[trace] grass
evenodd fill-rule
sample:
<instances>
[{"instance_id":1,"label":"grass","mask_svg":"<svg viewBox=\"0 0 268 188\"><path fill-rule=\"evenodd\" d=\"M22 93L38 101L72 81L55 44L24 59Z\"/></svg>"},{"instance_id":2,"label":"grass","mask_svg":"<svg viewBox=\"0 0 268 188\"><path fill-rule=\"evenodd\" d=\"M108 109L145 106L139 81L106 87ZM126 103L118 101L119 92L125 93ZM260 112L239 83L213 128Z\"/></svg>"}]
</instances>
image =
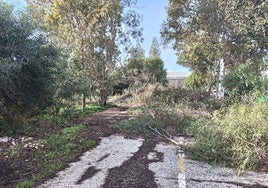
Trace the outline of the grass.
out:
<instances>
[{"instance_id":1,"label":"grass","mask_svg":"<svg viewBox=\"0 0 268 188\"><path fill-rule=\"evenodd\" d=\"M84 115L88 115L93 113L98 112L103 110L103 108L98 105L92 104L87 104L86 107L85 112L82 111L82 107L80 106L79 106L74 109L74 117L80 117Z\"/></svg>"},{"instance_id":2,"label":"grass","mask_svg":"<svg viewBox=\"0 0 268 188\"><path fill-rule=\"evenodd\" d=\"M252 103L248 104L239 104L233 105L214 115L214 119L206 120L201 120L197 122L192 126L191 131L195 137L195 143L193 147L187 149L196 159L203 159L206 161L220 163L230 165L237 168L241 174L245 169L254 169L263 163L268 162L267 152L268 134L268 104L261 104Z\"/></svg>"},{"instance_id":3,"label":"grass","mask_svg":"<svg viewBox=\"0 0 268 188\"><path fill-rule=\"evenodd\" d=\"M85 112L82 111L81 106L76 106L68 108L62 108L60 109L58 114L43 114L32 117L23 122L18 126L12 126L8 125L0 116L0 134L6 135L21 134L28 135L29 132L38 131L40 127L41 127L45 124L49 124L49 126L53 129L57 129L67 127L68 125L69 120L83 117L84 116L89 115L93 113L102 111L106 108L109 108L114 106L110 104L108 104L105 108L98 106L100 105L92 104L88 104L87 103Z\"/></svg>"},{"instance_id":4,"label":"grass","mask_svg":"<svg viewBox=\"0 0 268 188\"><path fill-rule=\"evenodd\" d=\"M71 127L64 128L57 133L48 136L40 142L45 146L35 154L34 159L32 165L37 168L37 172L31 180L27 180L17 185L17 187L27 187L27 186L31 187L33 185L29 182L35 182L45 177L49 174L63 167L64 164L74 159L78 155L86 148L92 147L95 143L94 141L79 137L79 133L84 129L84 125L75 125Z\"/></svg>"},{"instance_id":5,"label":"grass","mask_svg":"<svg viewBox=\"0 0 268 188\"><path fill-rule=\"evenodd\" d=\"M30 188L34 186L34 181L30 180L26 180L22 182L18 184L17 184L15 188Z\"/></svg>"}]
</instances>

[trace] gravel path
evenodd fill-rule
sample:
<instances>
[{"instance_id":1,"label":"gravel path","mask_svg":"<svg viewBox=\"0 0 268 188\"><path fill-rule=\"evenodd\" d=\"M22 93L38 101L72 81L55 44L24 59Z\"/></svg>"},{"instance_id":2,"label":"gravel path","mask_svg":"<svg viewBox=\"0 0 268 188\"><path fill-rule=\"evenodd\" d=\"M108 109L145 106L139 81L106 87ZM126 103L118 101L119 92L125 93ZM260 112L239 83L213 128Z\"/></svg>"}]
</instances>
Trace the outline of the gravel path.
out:
<instances>
[{"instance_id":1,"label":"gravel path","mask_svg":"<svg viewBox=\"0 0 268 188\"><path fill-rule=\"evenodd\" d=\"M264 173L246 172L243 176L239 177L234 169L217 167L201 162L187 159L179 148L173 145L162 143L157 144L155 140L146 140L139 138L135 139L131 139L118 135L111 136L102 138L100 144L95 148L85 153L78 162L72 163L63 171L59 172L54 179L49 180L38 188L52 187L53 188L101 188L152 188L184 188L188 187L199 188L226 188L249 187L257 187L259 188L268 187L268 173Z\"/></svg>"},{"instance_id":2,"label":"gravel path","mask_svg":"<svg viewBox=\"0 0 268 188\"><path fill-rule=\"evenodd\" d=\"M122 136L113 136L115 135L105 138L103 138L99 146L92 150L85 153L80 159L80 161L70 164L70 167L58 173L57 177L44 183L43 185L39 186L39 188L45 188L49 187L53 188L57 187L58 188L75 187L84 188L97 188L101 187L105 183L105 179L108 174L108 170L122 165L124 161L125 161L132 157L134 153L138 151L143 142L143 139L126 139ZM87 178L84 177L88 173L90 173Z\"/></svg>"},{"instance_id":3,"label":"gravel path","mask_svg":"<svg viewBox=\"0 0 268 188\"><path fill-rule=\"evenodd\" d=\"M237 176L237 171L233 169L209 165L209 164L197 161L186 159L185 161L186 171L187 183L187 187L191 187L204 188L211 187L220 188L255 187L261 188L262 187L268 187L268 173L257 173L248 171L243 174L243 176Z\"/></svg>"}]
</instances>

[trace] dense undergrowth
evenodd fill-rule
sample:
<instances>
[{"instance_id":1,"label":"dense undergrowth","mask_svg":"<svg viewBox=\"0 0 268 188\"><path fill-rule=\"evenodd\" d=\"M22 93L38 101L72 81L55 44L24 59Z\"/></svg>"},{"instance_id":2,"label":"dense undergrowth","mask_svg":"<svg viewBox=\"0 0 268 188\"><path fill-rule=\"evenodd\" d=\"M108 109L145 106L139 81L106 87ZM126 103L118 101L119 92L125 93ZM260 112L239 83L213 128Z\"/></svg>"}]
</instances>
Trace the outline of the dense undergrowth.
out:
<instances>
[{"instance_id":1,"label":"dense undergrowth","mask_svg":"<svg viewBox=\"0 0 268 188\"><path fill-rule=\"evenodd\" d=\"M49 129L59 129L63 128L67 126L69 121L74 119L81 118L86 115L89 115L95 112L98 112L104 110L104 108L99 106L100 105L92 104L87 104L86 107L85 111L83 113L81 106L76 106L63 108L59 109L58 113L48 113L36 116L34 116L15 126L11 125L10 125L3 120L0 119L0 136L3 135L12 135L17 134L28 135L32 133L33 132L39 132L42 128L43 127L49 127ZM110 104L106 107L106 108L110 108Z\"/></svg>"},{"instance_id":2,"label":"dense undergrowth","mask_svg":"<svg viewBox=\"0 0 268 188\"><path fill-rule=\"evenodd\" d=\"M188 135L188 128L190 124L200 117L210 117L213 109L219 108L219 103L215 99L211 98L206 94L201 92L191 92L185 89L164 87L159 84L155 84L145 87L147 88L142 88L134 92L132 99L130 102L135 105L139 104L138 106L130 109L129 113L137 116L137 118L130 120L124 121L119 124L113 125L113 127L123 130L127 132L131 132L143 134L152 134L152 128L171 137L182 135ZM211 101L215 101L214 103Z\"/></svg>"},{"instance_id":3,"label":"dense undergrowth","mask_svg":"<svg viewBox=\"0 0 268 188\"><path fill-rule=\"evenodd\" d=\"M16 131L10 129L10 127L1 127L2 134L11 136L15 138L29 138L33 140L26 144L20 140L12 139L14 144L2 151L1 156L4 157L2 162L11 163L14 161L20 160L20 156L24 156L29 150L31 154L31 158L26 160L25 165L33 172L30 178L28 177L16 185L17 188L35 187L36 183L44 178L48 175L64 167L64 165L73 160L82 153L85 149L94 146L95 142L79 134L87 127L83 123L83 116L104 110L104 108L94 104L88 104L84 113L79 106L71 109L60 109L59 114L48 114L36 116L27 120L24 124L20 125ZM20 169L15 173L23 173L24 169ZM77 121L82 123L78 124L72 123ZM80 117L81 121L79 121Z\"/></svg>"},{"instance_id":4,"label":"dense undergrowth","mask_svg":"<svg viewBox=\"0 0 268 188\"><path fill-rule=\"evenodd\" d=\"M39 150L35 153L33 157L32 164L36 169L36 174L32 176L32 179L28 179L16 185L16 188L24 187L32 187L35 183L35 182L40 180L56 170L62 168L65 163L74 160L76 156L80 154L84 149L92 146L95 144L94 141L81 138L79 138L79 132L85 127L82 125L74 125L74 126L63 129L57 133L52 134L41 140L41 144L43 145L43 148Z\"/></svg>"},{"instance_id":5,"label":"dense undergrowth","mask_svg":"<svg viewBox=\"0 0 268 188\"><path fill-rule=\"evenodd\" d=\"M212 162L222 163L236 167L237 167L240 173L247 169L256 169L257 167L261 168L262 165L268 165L268 103L252 103L244 104L234 104L215 113L212 119L203 119L198 121L191 126L191 131L195 138L195 143L192 148L188 148L188 152L192 153L195 158L202 159Z\"/></svg>"},{"instance_id":6,"label":"dense undergrowth","mask_svg":"<svg viewBox=\"0 0 268 188\"><path fill-rule=\"evenodd\" d=\"M133 103L142 105L131 110L130 113L137 115L137 119L125 121L113 126L129 132L144 133L148 134L152 131L148 127L164 130L172 136L182 135L194 136L195 140L193 145L185 147L186 152L196 159L237 168L240 174L247 169L260 169L268 165L268 104L260 101L253 97L248 96L243 98L240 96L230 96L221 101L202 92L196 92L185 89L179 89L163 87L159 85L151 85L145 89L139 90L133 98Z\"/></svg>"}]
</instances>

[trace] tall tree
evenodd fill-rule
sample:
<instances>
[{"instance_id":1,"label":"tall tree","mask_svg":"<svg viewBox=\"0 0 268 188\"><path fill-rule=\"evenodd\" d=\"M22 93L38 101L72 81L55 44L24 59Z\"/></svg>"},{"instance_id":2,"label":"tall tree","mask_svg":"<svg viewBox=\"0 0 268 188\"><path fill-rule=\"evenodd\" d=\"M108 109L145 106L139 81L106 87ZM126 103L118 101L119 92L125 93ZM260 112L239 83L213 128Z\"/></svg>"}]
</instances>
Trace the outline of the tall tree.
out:
<instances>
[{"instance_id":1,"label":"tall tree","mask_svg":"<svg viewBox=\"0 0 268 188\"><path fill-rule=\"evenodd\" d=\"M177 62L189 67L196 72L206 73L208 71L214 72L218 84L219 96L223 96L223 89L222 84L226 69L252 61L252 68L259 67L254 65L259 64L260 60L267 52L267 28L267 5L267 0L257 1L242 1L238 0L228 2L226 1L207 0L209 1L199 0L184 0L182 1L170 0L167 10L168 16L162 27L162 36L167 43L172 43L179 57Z\"/></svg>"},{"instance_id":2,"label":"tall tree","mask_svg":"<svg viewBox=\"0 0 268 188\"><path fill-rule=\"evenodd\" d=\"M228 56L230 49L228 45L231 43L230 36L232 34L232 30L225 20L225 16L221 10L221 8L216 0L210 0L206 1L200 0L196 1L192 0L185 0L178 2L175 0L170 0L167 10L168 16L166 21L164 24L161 32L165 42L172 42L174 48L179 56L178 59L178 63L188 66L195 72L199 72L205 75L209 75L214 74L218 84L219 95L223 96L223 90L222 85L225 69L225 64L230 63L230 59ZM210 92L212 85L208 89ZM212 79L209 83L213 83Z\"/></svg>"},{"instance_id":3,"label":"tall tree","mask_svg":"<svg viewBox=\"0 0 268 188\"><path fill-rule=\"evenodd\" d=\"M128 53L130 57L129 56L130 61L132 59L138 59L145 58L145 50L142 48L140 43L138 43L138 44L130 49Z\"/></svg>"},{"instance_id":4,"label":"tall tree","mask_svg":"<svg viewBox=\"0 0 268 188\"><path fill-rule=\"evenodd\" d=\"M238 44L239 43L243 50L240 54L243 58L244 61L251 61L253 65L256 69L252 69L261 72L264 62L262 57L267 56L268 44L268 13L267 8L268 0L262 0L254 1L256 0L243 1L235 0L230 2L222 1L219 3L223 11L226 16L226 21L235 29L234 38Z\"/></svg>"},{"instance_id":5,"label":"tall tree","mask_svg":"<svg viewBox=\"0 0 268 188\"><path fill-rule=\"evenodd\" d=\"M159 44L156 37L153 37L152 42L149 53L149 56L152 57L160 58L161 53Z\"/></svg>"},{"instance_id":6,"label":"tall tree","mask_svg":"<svg viewBox=\"0 0 268 188\"><path fill-rule=\"evenodd\" d=\"M29 0L28 4L36 10L37 17L41 17L45 24L47 29L56 40L63 44L73 52L75 58L79 63L82 71L88 79L93 79L92 84L96 78L100 94L100 104L105 106L107 98L107 92L109 80L109 76L117 60L119 50L119 46L123 44L127 45L130 40L130 36L137 38L141 36L141 30L138 28L140 20L139 15L132 11L124 12L124 8L131 5L134 1L130 0L99 0L89 1L83 0L65 1L57 0L51 1L33 0ZM85 97L83 97L83 105L85 102Z\"/></svg>"}]
</instances>

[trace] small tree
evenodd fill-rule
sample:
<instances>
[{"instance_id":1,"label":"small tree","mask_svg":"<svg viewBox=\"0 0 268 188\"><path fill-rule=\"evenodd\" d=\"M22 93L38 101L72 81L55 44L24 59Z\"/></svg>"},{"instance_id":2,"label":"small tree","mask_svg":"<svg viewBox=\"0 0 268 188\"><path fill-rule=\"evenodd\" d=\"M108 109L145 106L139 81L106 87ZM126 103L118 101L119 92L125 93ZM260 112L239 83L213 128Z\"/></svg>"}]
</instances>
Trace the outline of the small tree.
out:
<instances>
[{"instance_id":1,"label":"small tree","mask_svg":"<svg viewBox=\"0 0 268 188\"><path fill-rule=\"evenodd\" d=\"M154 57L148 57L150 58L145 58L143 64L143 74L148 82L153 83L157 82L162 84L166 84L167 83L166 76L167 74L165 69L164 68L164 63L160 58Z\"/></svg>"},{"instance_id":2,"label":"small tree","mask_svg":"<svg viewBox=\"0 0 268 188\"><path fill-rule=\"evenodd\" d=\"M159 44L156 37L153 37L151 46L149 54L149 58L150 57L160 58L161 53Z\"/></svg>"}]
</instances>

